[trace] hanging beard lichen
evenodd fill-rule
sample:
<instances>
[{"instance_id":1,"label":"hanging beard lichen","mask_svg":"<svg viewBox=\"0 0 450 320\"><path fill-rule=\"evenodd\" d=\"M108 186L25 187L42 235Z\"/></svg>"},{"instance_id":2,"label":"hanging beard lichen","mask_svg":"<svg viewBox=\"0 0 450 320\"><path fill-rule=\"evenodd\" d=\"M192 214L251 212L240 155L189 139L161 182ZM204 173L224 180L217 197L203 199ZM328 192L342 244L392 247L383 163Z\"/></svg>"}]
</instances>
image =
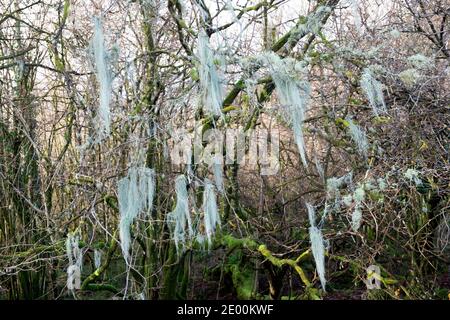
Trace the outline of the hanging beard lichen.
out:
<instances>
[{"instance_id":1,"label":"hanging beard lichen","mask_svg":"<svg viewBox=\"0 0 450 320\"><path fill-rule=\"evenodd\" d=\"M214 181L216 185L217 189L220 193L223 193L224 191L223 172L223 167L221 163L213 163L213 171Z\"/></svg>"},{"instance_id":2,"label":"hanging beard lichen","mask_svg":"<svg viewBox=\"0 0 450 320\"><path fill-rule=\"evenodd\" d=\"M204 30L200 30L198 34L198 43L197 54L199 62L199 77L203 108L210 114L216 116L222 115L221 106L222 108L223 94L223 90L217 69L215 65L215 60L213 52L210 47L209 38Z\"/></svg>"},{"instance_id":3,"label":"hanging beard lichen","mask_svg":"<svg viewBox=\"0 0 450 320\"><path fill-rule=\"evenodd\" d=\"M79 246L79 235L72 233L68 233L66 241L66 253L68 257L69 261L69 266L67 270L67 286L69 290L80 289L81 280L82 260L82 252Z\"/></svg>"},{"instance_id":4,"label":"hanging beard lichen","mask_svg":"<svg viewBox=\"0 0 450 320\"><path fill-rule=\"evenodd\" d=\"M216 200L216 196L214 191L214 187L209 180L205 179L205 187L203 197L204 224L205 231L207 240L209 246L212 242L212 238L215 234L216 228L220 226L220 218L217 206Z\"/></svg>"},{"instance_id":5,"label":"hanging beard lichen","mask_svg":"<svg viewBox=\"0 0 450 320\"><path fill-rule=\"evenodd\" d=\"M367 158L368 146L368 142L364 131L357 125L356 125L350 117L347 117L346 119L348 123L349 127L348 127L350 135L355 144L356 144L359 154L365 158Z\"/></svg>"},{"instance_id":6,"label":"hanging beard lichen","mask_svg":"<svg viewBox=\"0 0 450 320\"><path fill-rule=\"evenodd\" d=\"M100 141L110 135L110 106L112 91L112 79L108 55L105 45L105 41L102 28L102 24L100 18L96 17L94 19L94 32L92 42L91 44L94 57L97 79L99 86L99 106L97 116L95 123L97 136L95 141Z\"/></svg>"},{"instance_id":7,"label":"hanging beard lichen","mask_svg":"<svg viewBox=\"0 0 450 320\"><path fill-rule=\"evenodd\" d=\"M131 239L130 229L134 220L140 213L144 212L146 216L150 217L155 189L155 173L153 169L143 167L139 168L133 167L129 169L128 175L118 182L118 197L120 216L119 229L119 233L123 255L126 261L129 262L129 254Z\"/></svg>"},{"instance_id":8,"label":"hanging beard lichen","mask_svg":"<svg viewBox=\"0 0 450 320\"><path fill-rule=\"evenodd\" d=\"M311 248L316 265L316 269L324 292L326 287L325 270L325 249L323 237L321 230L316 226L315 221L315 215L314 208L308 203L306 203L310 225L309 231L311 246Z\"/></svg>"},{"instance_id":9,"label":"hanging beard lichen","mask_svg":"<svg viewBox=\"0 0 450 320\"><path fill-rule=\"evenodd\" d=\"M268 65L273 80L275 84L277 94L281 104L288 108L284 111L294 131L294 139L296 143L303 163L305 167L307 166L305 146L303 134L303 124L309 100L310 92L310 86L308 82L303 79L305 73L305 69L303 65L294 59L290 58L281 59L276 53L265 53L260 57L261 63Z\"/></svg>"},{"instance_id":10,"label":"hanging beard lichen","mask_svg":"<svg viewBox=\"0 0 450 320\"><path fill-rule=\"evenodd\" d=\"M191 218L189 208L189 203L187 187L187 181L184 175L181 175L176 178L175 185L176 197L177 197L175 209L167 215L167 223L171 231L173 239L175 243L178 252L180 252L180 246L182 251L184 251L187 240L193 238L193 231Z\"/></svg>"},{"instance_id":11,"label":"hanging beard lichen","mask_svg":"<svg viewBox=\"0 0 450 320\"><path fill-rule=\"evenodd\" d=\"M378 116L382 113L386 112L386 105L384 100L383 89L382 84L377 80L375 78L372 72L369 68L365 68L363 72L361 79L361 87L367 97L375 115Z\"/></svg>"}]
</instances>

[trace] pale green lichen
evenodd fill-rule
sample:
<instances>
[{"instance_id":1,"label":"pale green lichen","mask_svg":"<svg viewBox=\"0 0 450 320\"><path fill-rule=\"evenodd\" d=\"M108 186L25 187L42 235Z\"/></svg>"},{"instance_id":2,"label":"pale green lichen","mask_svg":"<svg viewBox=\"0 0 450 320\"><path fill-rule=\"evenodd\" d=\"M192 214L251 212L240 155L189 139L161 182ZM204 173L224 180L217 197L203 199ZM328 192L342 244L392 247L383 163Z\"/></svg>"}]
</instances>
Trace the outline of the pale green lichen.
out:
<instances>
[{"instance_id":1,"label":"pale green lichen","mask_svg":"<svg viewBox=\"0 0 450 320\"><path fill-rule=\"evenodd\" d=\"M297 61L291 58L283 58L272 52L267 52L258 57L261 64L268 66L277 91L278 97L281 103L286 109L286 117L292 126L294 134L294 139L298 147L301 159L305 167L307 166L306 151L303 135L303 123L309 102L310 92L310 85L306 78L306 70L304 64Z\"/></svg>"},{"instance_id":2,"label":"pale green lichen","mask_svg":"<svg viewBox=\"0 0 450 320\"><path fill-rule=\"evenodd\" d=\"M360 227L361 226L362 214L361 210L359 206L356 206L352 216L351 226L352 230L356 232Z\"/></svg>"},{"instance_id":3,"label":"pale green lichen","mask_svg":"<svg viewBox=\"0 0 450 320\"><path fill-rule=\"evenodd\" d=\"M381 191L382 191L386 189L387 187L385 179L381 178L379 178L377 179L378 187Z\"/></svg>"},{"instance_id":4,"label":"pale green lichen","mask_svg":"<svg viewBox=\"0 0 450 320\"><path fill-rule=\"evenodd\" d=\"M353 201L353 198L351 194L348 195L344 196L343 195L342 202L343 202L345 206L350 207Z\"/></svg>"},{"instance_id":5,"label":"pale green lichen","mask_svg":"<svg viewBox=\"0 0 450 320\"><path fill-rule=\"evenodd\" d=\"M392 29L389 33L390 36L395 39L400 37L401 35L401 33L396 29Z\"/></svg>"},{"instance_id":6,"label":"pale green lichen","mask_svg":"<svg viewBox=\"0 0 450 320\"><path fill-rule=\"evenodd\" d=\"M349 173L339 178L334 177L330 178L327 179L326 187L327 189L327 198L331 198L334 197L339 196L339 189L343 187L345 186L343 185L351 185L352 183L352 172Z\"/></svg>"},{"instance_id":7,"label":"pale green lichen","mask_svg":"<svg viewBox=\"0 0 450 320\"><path fill-rule=\"evenodd\" d=\"M376 189L377 187L373 184L373 180L371 179L368 180L368 181L364 183L364 189L369 191L372 190Z\"/></svg>"},{"instance_id":8,"label":"pale green lichen","mask_svg":"<svg viewBox=\"0 0 450 320\"><path fill-rule=\"evenodd\" d=\"M369 145L367 140L366 135L362 128L361 128L356 124L354 123L350 117L347 117L346 120L348 124L348 127L350 135L355 144L356 144L359 154L364 157L367 157L368 149Z\"/></svg>"},{"instance_id":9,"label":"pale green lichen","mask_svg":"<svg viewBox=\"0 0 450 320\"><path fill-rule=\"evenodd\" d=\"M315 212L313 207L308 203L306 203L310 225L309 231L311 246L311 248L316 265L316 269L324 292L326 287L325 268L325 246L323 236L321 230L316 226L315 221Z\"/></svg>"},{"instance_id":10,"label":"pale green lichen","mask_svg":"<svg viewBox=\"0 0 450 320\"><path fill-rule=\"evenodd\" d=\"M380 113L386 112L386 105L384 99L383 91L383 87L382 83L377 81L371 67L364 69L361 79L361 86L372 108L375 115L379 116Z\"/></svg>"},{"instance_id":11,"label":"pale green lichen","mask_svg":"<svg viewBox=\"0 0 450 320\"><path fill-rule=\"evenodd\" d=\"M408 87L413 87L421 78L421 76L417 69L411 68L399 73L399 77L402 82Z\"/></svg>"},{"instance_id":12,"label":"pale green lichen","mask_svg":"<svg viewBox=\"0 0 450 320\"><path fill-rule=\"evenodd\" d=\"M365 191L363 187L358 187L354 192L353 197L355 201L355 202L360 203L364 201L365 197Z\"/></svg>"},{"instance_id":13,"label":"pale green lichen","mask_svg":"<svg viewBox=\"0 0 450 320\"><path fill-rule=\"evenodd\" d=\"M426 69L430 68L433 64L433 59L425 56L421 54L417 54L407 58L408 63L415 68L420 69Z\"/></svg>"},{"instance_id":14,"label":"pale green lichen","mask_svg":"<svg viewBox=\"0 0 450 320\"><path fill-rule=\"evenodd\" d=\"M422 183L421 179L419 177L419 173L417 170L409 168L404 174L405 178L406 178L410 181L414 182L416 186L421 185Z\"/></svg>"}]
</instances>

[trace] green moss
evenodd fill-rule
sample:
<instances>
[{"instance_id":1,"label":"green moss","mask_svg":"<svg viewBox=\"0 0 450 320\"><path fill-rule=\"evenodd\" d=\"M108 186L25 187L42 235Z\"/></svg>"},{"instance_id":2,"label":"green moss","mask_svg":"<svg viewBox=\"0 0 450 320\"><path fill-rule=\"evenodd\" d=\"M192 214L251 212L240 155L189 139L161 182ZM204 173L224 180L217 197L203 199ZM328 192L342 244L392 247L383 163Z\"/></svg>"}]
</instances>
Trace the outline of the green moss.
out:
<instances>
[{"instance_id":1,"label":"green moss","mask_svg":"<svg viewBox=\"0 0 450 320\"><path fill-rule=\"evenodd\" d=\"M336 118L335 122L337 126L344 128L348 128L350 125L348 121L342 118Z\"/></svg>"},{"instance_id":2,"label":"green moss","mask_svg":"<svg viewBox=\"0 0 450 320\"><path fill-rule=\"evenodd\" d=\"M233 284L236 290L238 299L248 300L254 298L254 271L246 267L242 268L242 266L234 265L230 269L232 276Z\"/></svg>"},{"instance_id":3,"label":"green moss","mask_svg":"<svg viewBox=\"0 0 450 320\"><path fill-rule=\"evenodd\" d=\"M297 272L300 277L302 281L307 287L311 287L311 283L307 277L303 270L298 264L303 258L310 254L310 250L308 250L302 253L296 260L288 259L279 259L273 256L271 252L269 251L265 245L261 245L258 247L258 251L268 260L274 265L278 267L283 267L281 266L287 265L291 266Z\"/></svg>"},{"instance_id":4,"label":"green moss","mask_svg":"<svg viewBox=\"0 0 450 320\"><path fill-rule=\"evenodd\" d=\"M349 98L348 100L349 104L355 106L359 106L363 104L364 103L360 100L355 98Z\"/></svg>"},{"instance_id":5,"label":"green moss","mask_svg":"<svg viewBox=\"0 0 450 320\"><path fill-rule=\"evenodd\" d=\"M230 275L238 299L244 299L246 300L254 298L255 278L255 271L252 263L249 262L249 261L243 253L241 249L237 249L232 252L228 257L224 266L224 272ZM230 244L235 248L236 243ZM241 241L239 245L243 244Z\"/></svg>"},{"instance_id":6,"label":"green moss","mask_svg":"<svg viewBox=\"0 0 450 320\"><path fill-rule=\"evenodd\" d=\"M384 200L384 195L376 190L373 190L368 193L370 199L373 201L382 203Z\"/></svg>"},{"instance_id":7,"label":"green moss","mask_svg":"<svg viewBox=\"0 0 450 320\"><path fill-rule=\"evenodd\" d=\"M372 121L375 124L387 124L391 122L393 120L389 117L383 116L376 116L378 117L374 117Z\"/></svg>"},{"instance_id":8,"label":"green moss","mask_svg":"<svg viewBox=\"0 0 450 320\"><path fill-rule=\"evenodd\" d=\"M232 235L224 235L221 240L222 240L222 244L229 248L229 249L242 248L247 248L251 250L256 250L258 246L258 244L254 241L250 239L246 238L241 239L233 237Z\"/></svg>"},{"instance_id":9,"label":"green moss","mask_svg":"<svg viewBox=\"0 0 450 320\"><path fill-rule=\"evenodd\" d=\"M196 68L192 68L190 71L190 75L193 81L197 81L199 80L199 76L198 71Z\"/></svg>"},{"instance_id":10,"label":"green moss","mask_svg":"<svg viewBox=\"0 0 450 320\"><path fill-rule=\"evenodd\" d=\"M62 18L64 22L67 19L70 12L70 0L65 0L63 11L63 18Z\"/></svg>"}]
</instances>

